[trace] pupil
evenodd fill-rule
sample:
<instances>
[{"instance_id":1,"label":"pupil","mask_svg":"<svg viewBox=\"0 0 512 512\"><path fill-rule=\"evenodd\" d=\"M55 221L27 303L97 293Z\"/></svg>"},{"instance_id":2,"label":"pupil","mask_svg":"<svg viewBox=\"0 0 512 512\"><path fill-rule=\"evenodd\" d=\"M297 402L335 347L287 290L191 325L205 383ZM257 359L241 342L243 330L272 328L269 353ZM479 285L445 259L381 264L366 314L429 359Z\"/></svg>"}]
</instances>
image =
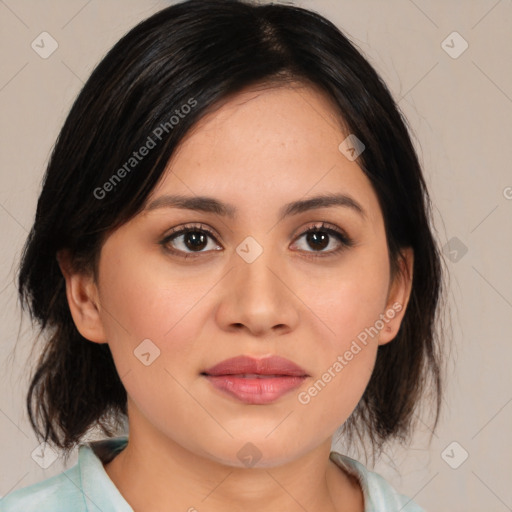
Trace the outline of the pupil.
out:
<instances>
[{"instance_id":1,"label":"pupil","mask_svg":"<svg viewBox=\"0 0 512 512\"><path fill-rule=\"evenodd\" d=\"M318 232L312 232L314 233L309 233L307 236L307 241L313 246L317 245L319 249L323 249L328 246L328 235L324 233Z\"/></svg>"},{"instance_id":2,"label":"pupil","mask_svg":"<svg viewBox=\"0 0 512 512\"><path fill-rule=\"evenodd\" d=\"M206 238L204 234L197 232L189 232L185 238L185 242L189 249L203 249L206 244Z\"/></svg>"}]
</instances>

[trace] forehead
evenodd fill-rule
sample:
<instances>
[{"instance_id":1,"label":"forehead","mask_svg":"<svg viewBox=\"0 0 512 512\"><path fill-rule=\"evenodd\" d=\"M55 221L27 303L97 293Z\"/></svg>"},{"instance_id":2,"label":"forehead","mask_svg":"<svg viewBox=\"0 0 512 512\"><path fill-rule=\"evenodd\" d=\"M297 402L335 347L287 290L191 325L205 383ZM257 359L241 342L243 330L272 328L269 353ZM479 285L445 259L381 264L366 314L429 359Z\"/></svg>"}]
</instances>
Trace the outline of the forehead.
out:
<instances>
[{"instance_id":1,"label":"forehead","mask_svg":"<svg viewBox=\"0 0 512 512\"><path fill-rule=\"evenodd\" d=\"M265 85L248 87L211 107L208 112L201 118L180 143L180 150L184 150L188 146L209 143L223 148L223 141L228 143L237 140L243 142L246 151L264 146L270 151L279 148L303 145L308 139L311 143L324 141L319 150L326 149L343 136L346 131L343 118L339 114L339 109L333 100L316 87L298 83L299 84L279 84L275 86Z\"/></svg>"},{"instance_id":2,"label":"forehead","mask_svg":"<svg viewBox=\"0 0 512 512\"><path fill-rule=\"evenodd\" d=\"M148 203L160 194L168 193L216 197L225 203L241 201L247 206L272 206L301 198L328 193L345 193L358 196L367 211L378 209L377 199L370 182L357 163L346 158L338 147L348 135L332 100L315 88L302 85L287 86L268 88L248 88L217 105L196 124L183 139L170 160L164 178L148 199Z\"/></svg>"}]
</instances>

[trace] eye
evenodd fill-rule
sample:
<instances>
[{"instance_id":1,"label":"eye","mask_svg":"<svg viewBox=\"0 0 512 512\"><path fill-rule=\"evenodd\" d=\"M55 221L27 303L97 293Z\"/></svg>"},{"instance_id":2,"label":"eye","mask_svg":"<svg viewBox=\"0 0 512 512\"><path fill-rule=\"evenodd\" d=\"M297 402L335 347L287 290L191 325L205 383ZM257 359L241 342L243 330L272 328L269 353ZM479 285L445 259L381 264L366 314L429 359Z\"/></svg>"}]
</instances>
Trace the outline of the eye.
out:
<instances>
[{"instance_id":1,"label":"eye","mask_svg":"<svg viewBox=\"0 0 512 512\"><path fill-rule=\"evenodd\" d=\"M345 249L353 246L354 242L348 235L336 227L323 222L319 225L316 225L303 232L298 238L299 240L305 236L305 243L316 250L312 251L304 250L313 254L308 255L307 257L324 257L333 255L338 253ZM335 240L334 247L336 248L324 252L324 248L331 246L334 238Z\"/></svg>"},{"instance_id":2,"label":"eye","mask_svg":"<svg viewBox=\"0 0 512 512\"><path fill-rule=\"evenodd\" d=\"M212 231L203 225L199 224L185 226L172 230L160 243L164 248L173 254L186 258L194 257L194 253L198 255L203 252L209 252L212 250L221 250L216 237ZM306 257L327 257L338 253L345 249L353 246L355 242L336 226L334 226L323 222L318 225L311 227L299 235L298 240L305 237L305 243L316 250L310 251L306 249L300 249L307 253L311 253ZM213 240L215 243L208 251L209 239ZM324 250L333 244L333 238L335 248L327 251Z\"/></svg>"},{"instance_id":3,"label":"eye","mask_svg":"<svg viewBox=\"0 0 512 512\"><path fill-rule=\"evenodd\" d=\"M208 239L212 239L217 243L217 247L220 247L213 232L202 225L189 225L174 230L159 243L172 253L187 258L191 257L194 253L209 252L204 250L208 245ZM192 252L186 252L190 250Z\"/></svg>"}]
</instances>

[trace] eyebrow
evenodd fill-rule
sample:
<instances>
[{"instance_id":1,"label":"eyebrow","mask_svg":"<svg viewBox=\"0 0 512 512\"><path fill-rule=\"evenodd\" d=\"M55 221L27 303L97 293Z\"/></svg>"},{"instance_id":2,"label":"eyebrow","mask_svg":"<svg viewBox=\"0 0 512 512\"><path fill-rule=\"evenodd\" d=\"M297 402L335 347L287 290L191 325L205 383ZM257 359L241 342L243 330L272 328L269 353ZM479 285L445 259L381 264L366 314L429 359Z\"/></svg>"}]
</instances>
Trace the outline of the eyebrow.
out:
<instances>
[{"instance_id":1,"label":"eyebrow","mask_svg":"<svg viewBox=\"0 0 512 512\"><path fill-rule=\"evenodd\" d=\"M192 210L210 213L234 219L238 211L236 207L230 204L224 203L212 197L202 196L164 195L149 203L143 211L150 211L165 207ZM355 199L348 195L344 194L323 194L302 200L294 201L286 204L279 210L278 219L281 220L289 216L296 215L311 210L336 206L349 208L361 216L362 218L367 219L367 215L364 209Z\"/></svg>"}]
</instances>

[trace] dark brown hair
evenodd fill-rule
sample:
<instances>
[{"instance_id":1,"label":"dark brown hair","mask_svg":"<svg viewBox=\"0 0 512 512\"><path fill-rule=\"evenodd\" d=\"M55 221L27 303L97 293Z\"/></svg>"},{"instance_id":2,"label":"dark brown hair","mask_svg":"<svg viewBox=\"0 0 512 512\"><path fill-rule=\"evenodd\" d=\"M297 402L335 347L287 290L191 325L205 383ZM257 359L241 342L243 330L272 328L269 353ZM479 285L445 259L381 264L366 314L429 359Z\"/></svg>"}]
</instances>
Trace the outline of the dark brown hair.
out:
<instances>
[{"instance_id":1,"label":"dark brown hair","mask_svg":"<svg viewBox=\"0 0 512 512\"><path fill-rule=\"evenodd\" d=\"M238 0L190 0L161 10L129 31L98 64L76 99L58 137L47 168L33 226L24 247L18 280L20 301L45 336L45 343L33 375L27 398L28 415L38 438L69 452L94 425L110 437L126 417L126 392L116 371L108 344L96 344L81 337L72 319L65 292L65 282L56 259L57 250L69 249L75 268L95 272L103 241L110 233L138 213L164 173L166 165L181 139L205 114L246 86L260 84L270 87L293 82L312 84L324 92L342 114L341 123L367 146L357 161L375 189L383 214L393 276L399 269L400 248L414 248L413 284L409 303L396 339L378 349L376 365L364 395L342 430L348 439L368 437L375 454L389 438L408 439L419 400L430 392L436 428L440 410L442 363L439 337L436 329L442 284L442 261L431 230L431 206L424 178L404 119L385 84L354 44L333 24L313 11L287 5L260 5ZM168 127L156 146L129 172L122 173L122 180L112 181L133 154L162 126ZM191 101L196 103L175 123L169 120Z\"/></svg>"}]
</instances>

